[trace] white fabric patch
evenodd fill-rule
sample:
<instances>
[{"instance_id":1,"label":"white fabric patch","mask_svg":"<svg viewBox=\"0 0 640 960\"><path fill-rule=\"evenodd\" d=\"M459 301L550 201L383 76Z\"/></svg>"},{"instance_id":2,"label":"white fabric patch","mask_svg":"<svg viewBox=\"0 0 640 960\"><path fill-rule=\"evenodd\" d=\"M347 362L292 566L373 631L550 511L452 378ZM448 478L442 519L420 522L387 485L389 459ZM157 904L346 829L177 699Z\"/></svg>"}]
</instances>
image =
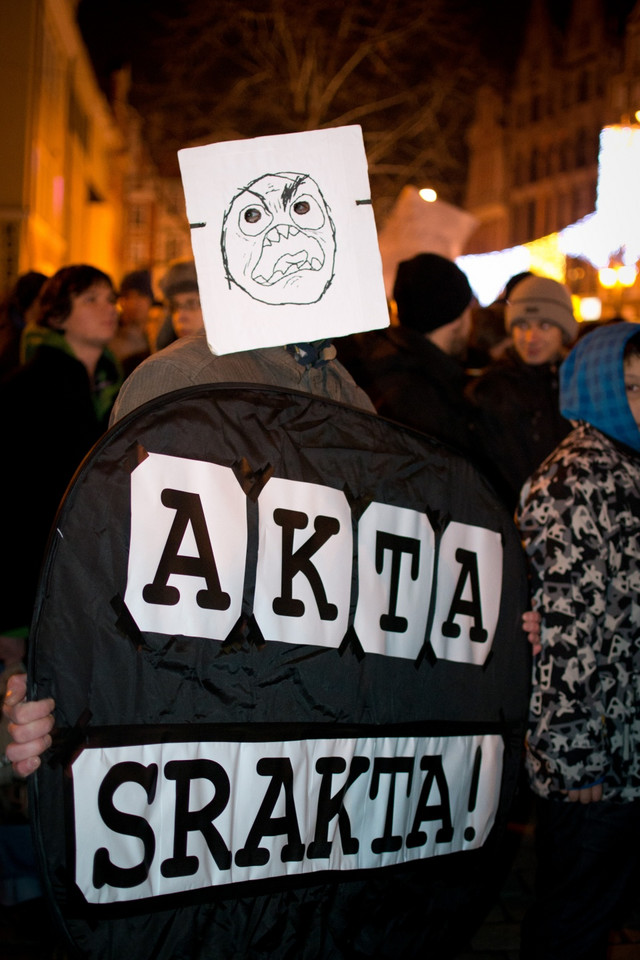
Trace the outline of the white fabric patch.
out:
<instances>
[{"instance_id":1,"label":"white fabric patch","mask_svg":"<svg viewBox=\"0 0 640 960\"><path fill-rule=\"evenodd\" d=\"M84 749L73 763L76 883L89 903L104 904L197 890L218 885L317 872L376 868L482 847L494 822L500 791L504 741L496 735L450 737L391 737L273 742L189 742Z\"/></svg>"}]
</instances>

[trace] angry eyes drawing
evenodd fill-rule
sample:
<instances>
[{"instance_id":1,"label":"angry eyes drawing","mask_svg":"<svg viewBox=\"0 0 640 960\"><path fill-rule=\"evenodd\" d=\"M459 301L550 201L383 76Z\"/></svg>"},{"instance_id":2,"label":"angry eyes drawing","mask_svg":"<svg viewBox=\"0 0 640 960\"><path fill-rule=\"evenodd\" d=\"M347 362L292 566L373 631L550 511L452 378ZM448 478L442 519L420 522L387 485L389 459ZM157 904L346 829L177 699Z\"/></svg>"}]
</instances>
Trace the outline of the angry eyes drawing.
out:
<instances>
[{"instance_id":1,"label":"angry eyes drawing","mask_svg":"<svg viewBox=\"0 0 640 960\"><path fill-rule=\"evenodd\" d=\"M316 182L308 174L282 173L263 175L250 183L235 196L224 216L221 239L222 253L228 281L235 284L256 300L269 304L310 304L320 300L333 279L336 246L334 226L325 200Z\"/></svg>"}]
</instances>

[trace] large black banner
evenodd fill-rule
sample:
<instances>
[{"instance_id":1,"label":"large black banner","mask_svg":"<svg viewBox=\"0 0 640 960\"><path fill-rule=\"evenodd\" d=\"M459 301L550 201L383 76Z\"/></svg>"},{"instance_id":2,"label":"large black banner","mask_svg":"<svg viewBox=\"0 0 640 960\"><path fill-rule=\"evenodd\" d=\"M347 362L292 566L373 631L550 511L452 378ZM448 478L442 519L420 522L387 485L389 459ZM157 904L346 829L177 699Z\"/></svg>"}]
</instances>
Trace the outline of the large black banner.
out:
<instances>
[{"instance_id":1,"label":"large black banner","mask_svg":"<svg viewBox=\"0 0 640 960\"><path fill-rule=\"evenodd\" d=\"M528 650L519 624L527 589L517 532L485 481L467 462L438 443L364 412L292 391L231 385L192 388L153 401L116 425L82 465L59 510L41 583L33 634L30 694L56 698L57 739L33 783L32 797L38 847L48 891L70 940L81 955L99 958L302 958L446 956L485 903L517 773L528 688Z\"/></svg>"}]
</instances>

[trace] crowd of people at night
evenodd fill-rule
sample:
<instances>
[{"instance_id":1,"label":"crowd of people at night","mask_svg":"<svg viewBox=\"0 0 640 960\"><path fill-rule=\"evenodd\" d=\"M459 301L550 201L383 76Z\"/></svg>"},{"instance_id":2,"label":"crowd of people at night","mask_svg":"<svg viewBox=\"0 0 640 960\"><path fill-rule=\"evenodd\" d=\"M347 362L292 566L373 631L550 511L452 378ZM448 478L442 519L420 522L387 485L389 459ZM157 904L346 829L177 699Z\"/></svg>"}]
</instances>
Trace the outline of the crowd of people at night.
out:
<instances>
[{"instance_id":1,"label":"crowd of people at night","mask_svg":"<svg viewBox=\"0 0 640 960\"><path fill-rule=\"evenodd\" d=\"M25 662L40 567L59 502L84 456L114 423L151 398L194 384L242 382L290 387L378 413L456 449L478 466L518 525L529 565L532 609L514 643L531 643L535 655L525 760L538 828L536 898L523 925L522 957L531 960L605 960L609 930L620 922L637 869L640 801L640 327L621 318L602 324L578 324L568 287L552 278L527 273L506 279L502 296L487 308L479 305L466 276L452 260L426 251L398 265L389 327L319 344L275 347L215 358L207 344L194 262L171 263L155 289L148 269L126 274L117 285L105 272L85 264L65 266L49 278L33 271L20 277L4 307L0 332L0 438L5 460L1 483L6 568L0 619L0 684L6 693L1 748L5 761L0 770L0 818L16 827L0 857L0 893L7 904L32 897L37 880L26 870L23 888L12 876L12 857L20 860L27 841L24 778L35 771L51 741L54 703L26 700Z\"/></svg>"}]
</instances>

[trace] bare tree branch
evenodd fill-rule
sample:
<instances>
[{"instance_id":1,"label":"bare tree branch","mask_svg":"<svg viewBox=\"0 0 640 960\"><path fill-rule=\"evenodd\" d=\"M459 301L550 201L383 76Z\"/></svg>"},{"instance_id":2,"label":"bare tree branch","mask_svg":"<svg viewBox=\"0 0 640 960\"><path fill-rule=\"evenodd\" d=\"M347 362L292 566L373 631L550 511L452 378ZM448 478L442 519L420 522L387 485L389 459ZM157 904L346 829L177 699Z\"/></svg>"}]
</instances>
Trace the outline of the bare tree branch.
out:
<instances>
[{"instance_id":1,"label":"bare tree branch","mask_svg":"<svg viewBox=\"0 0 640 960\"><path fill-rule=\"evenodd\" d=\"M136 104L145 118L155 154L169 167L178 148L190 142L265 135L361 122L369 159L374 200L383 211L406 183L428 180L447 198L457 203L462 188L465 157L465 137L480 60L472 41L473 20L451 15L457 0L317 0L306 9L296 0L218 0L213 4L183 0L184 16L163 21L164 37L157 43L162 76L149 76L139 85Z\"/></svg>"}]
</instances>

